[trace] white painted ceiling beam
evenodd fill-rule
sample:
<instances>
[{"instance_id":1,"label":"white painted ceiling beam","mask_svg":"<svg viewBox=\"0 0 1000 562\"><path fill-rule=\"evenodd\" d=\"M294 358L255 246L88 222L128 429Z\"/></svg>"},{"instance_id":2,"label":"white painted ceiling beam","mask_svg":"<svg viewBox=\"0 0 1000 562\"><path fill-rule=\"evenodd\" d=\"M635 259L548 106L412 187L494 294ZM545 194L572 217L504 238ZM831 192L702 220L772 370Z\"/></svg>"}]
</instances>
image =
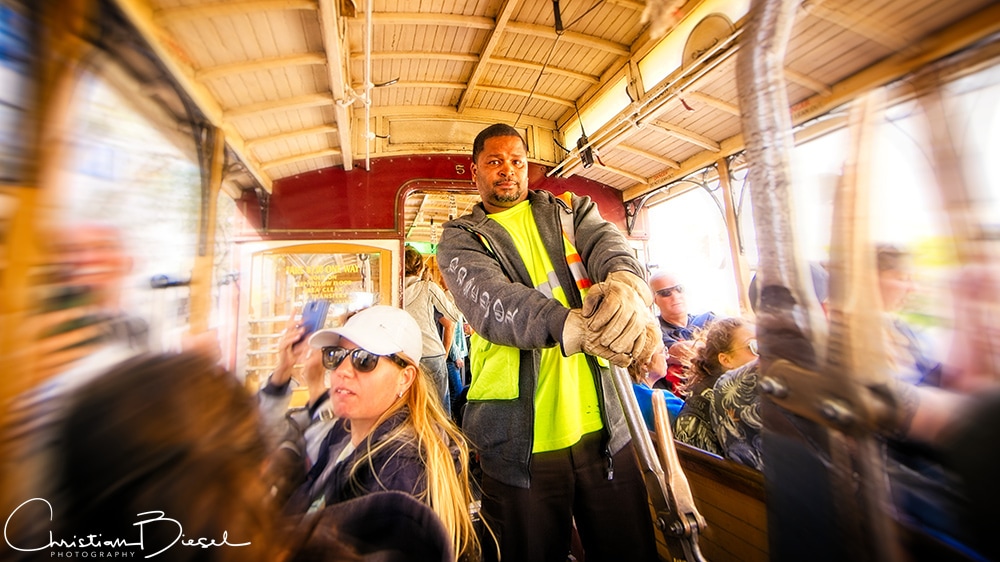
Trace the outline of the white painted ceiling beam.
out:
<instances>
[{"instance_id":1,"label":"white painted ceiling beam","mask_svg":"<svg viewBox=\"0 0 1000 562\"><path fill-rule=\"evenodd\" d=\"M154 20L154 14L148 3L141 0L114 0L127 19L150 46L154 53L177 83L184 94L188 96L213 126L222 129L228 146L244 164L251 175L268 193L272 191L272 180L262 169L259 162L249 153L244 140L224 117L224 111L215 98L195 77L195 70L176 55L175 49L164 44L164 38L169 37L169 33Z\"/></svg>"}]
</instances>

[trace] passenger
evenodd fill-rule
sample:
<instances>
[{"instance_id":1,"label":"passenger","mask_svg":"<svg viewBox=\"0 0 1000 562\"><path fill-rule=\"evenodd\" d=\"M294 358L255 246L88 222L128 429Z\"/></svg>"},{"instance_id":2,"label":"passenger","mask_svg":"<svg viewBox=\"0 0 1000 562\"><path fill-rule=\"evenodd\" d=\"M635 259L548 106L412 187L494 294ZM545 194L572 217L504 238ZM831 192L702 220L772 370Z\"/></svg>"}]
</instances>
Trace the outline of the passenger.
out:
<instances>
[{"instance_id":1,"label":"passenger","mask_svg":"<svg viewBox=\"0 0 1000 562\"><path fill-rule=\"evenodd\" d=\"M467 324L464 318L460 315L458 320L450 330L448 326L450 321L443 314L436 312L435 314L442 326L442 341L447 349L446 365L448 370L449 394L451 410L454 420L460 420L458 410L461 405L461 397L466 385L464 373L468 355L468 348L465 333L467 329ZM438 284L453 304L454 300L441 273L435 256L429 256L426 261L426 271L430 273L428 278Z\"/></svg>"},{"instance_id":2,"label":"passenger","mask_svg":"<svg viewBox=\"0 0 1000 562\"><path fill-rule=\"evenodd\" d=\"M1000 487L996 478L997 454L990 444L996 441L1000 406L1000 354L997 315L987 313L1000 302L1000 273L994 267L970 266L959 271L952 284L954 304L954 334L950 353L942 371L945 377L941 388L900 382L896 388L900 425L891 437L925 444L931 447L929 458L938 462L947 472L935 474L928 463L919 466L921 476L929 477L945 487L932 490L925 486L912 487L913 480L900 482L898 472L894 474L895 500L912 500L898 511L903 518L910 518L940 538L976 549L976 554L966 556L970 559L1000 560L1000 547L995 534L1000 521L995 505L1000 496ZM912 468L900 474L909 478L915 475ZM914 493L900 495L897 491L908 489Z\"/></svg>"},{"instance_id":3,"label":"passenger","mask_svg":"<svg viewBox=\"0 0 1000 562\"><path fill-rule=\"evenodd\" d=\"M132 260L125 248L121 231L112 225L97 223L74 223L44 233L43 239L50 245L37 279L38 306L18 329L27 334L28 345L16 350L11 360L24 364L24 376L9 380L10 389L22 389L11 402L5 405L7 426L3 428L6 451L0 469L24 488L43 497L51 485L51 453L58 448L52 432L64 414L66 398L112 366L148 348L148 323L126 309L121 290L132 268Z\"/></svg>"},{"instance_id":4,"label":"passenger","mask_svg":"<svg viewBox=\"0 0 1000 562\"><path fill-rule=\"evenodd\" d=\"M301 341L304 334L298 314L292 314L279 340L277 365L259 390L258 399L270 449L288 452L305 466L312 466L318 459L322 443L336 420L329 397L328 388L324 379L325 372L321 360L311 360L310 355L319 355L318 351ZM296 365L302 365L300 377L305 382L308 394L305 407L289 409L292 397L292 381ZM302 469L288 473L287 478L294 479L295 475L301 476Z\"/></svg>"},{"instance_id":5,"label":"passenger","mask_svg":"<svg viewBox=\"0 0 1000 562\"><path fill-rule=\"evenodd\" d=\"M469 510L473 500L468 478L468 449L458 429L452 424L436 399L430 379L418 366L423 347L421 331L414 318L401 309L380 305L359 311L340 327L318 331L309 338L309 345L319 352L312 355L311 361L320 361L330 372L330 401L337 421L323 442L319 458L289 502L288 511L294 513L309 511L383 490L394 490L410 494L431 507L441 520L453 540L455 553L474 557L479 551Z\"/></svg>"},{"instance_id":6,"label":"passenger","mask_svg":"<svg viewBox=\"0 0 1000 562\"><path fill-rule=\"evenodd\" d=\"M926 346L910 327L894 313L900 310L912 289L907 254L894 246L882 244L876 247L877 268L879 273L879 289L885 311L889 317L887 321L889 340L893 345L890 349L892 371L899 380L910 383L936 385L942 366L930 359L924 350ZM758 366L756 361L722 376L716 384L713 414L717 435L727 457L758 469L762 469L759 402L757 390ZM819 264L810 264L811 278L816 296L825 312L828 293L828 274ZM756 304L756 276L750 286L751 303ZM897 442L893 448L903 446Z\"/></svg>"},{"instance_id":7,"label":"passenger","mask_svg":"<svg viewBox=\"0 0 1000 562\"><path fill-rule=\"evenodd\" d=\"M645 423L649 431L655 431L652 403L652 395L657 392L662 393L669 416L669 424L672 426L685 402L667 390L652 388L656 381L664 377L667 371L666 350L661 347L654 355L648 366L644 370L628 369L633 378L633 390L640 408Z\"/></svg>"},{"instance_id":8,"label":"passenger","mask_svg":"<svg viewBox=\"0 0 1000 562\"><path fill-rule=\"evenodd\" d=\"M449 375L450 404L454 416L461 401L461 397L466 385L464 375L465 365L468 359L468 353L464 334L466 322L460 318L453 335L453 341L447 357L447 364Z\"/></svg>"},{"instance_id":9,"label":"passenger","mask_svg":"<svg viewBox=\"0 0 1000 562\"><path fill-rule=\"evenodd\" d=\"M258 473L265 457L253 404L237 381L200 354L138 356L120 364L82 388L69 401L68 411L58 430L60 448L55 479L59 493L52 498L54 537L66 537L90 535L118 538L133 530L139 515L159 511L183 525L185 536L221 539L226 532L230 545L206 550L176 545L168 551L171 560L272 560L287 546L282 544L277 512L271 508ZM151 524L142 526L143 550L146 556L170 545L177 534L176 526Z\"/></svg>"},{"instance_id":10,"label":"passenger","mask_svg":"<svg viewBox=\"0 0 1000 562\"><path fill-rule=\"evenodd\" d=\"M34 372L44 379L57 373L62 375L61 384L69 387L77 381L84 383L87 377L78 368L90 373L101 371L130 355L148 350L148 323L127 310L122 300L122 290L134 262L125 249L122 232L113 225L98 223L83 223L63 226L51 233L51 260L43 279L39 279L39 290L43 293L37 323L57 322L41 330L40 337L53 347L42 350Z\"/></svg>"},{"instance_id":11,"label":"passenger","mask_svg":"<svg viewBox=\"0 0 1000 562\"><path fill-rule=\"evenodd\" d=\"M80 389L69 401L68 411L58 430L61 444L59 470L55 475L57 494L25 502L8 520L8 527L23 528L21 522L29 519L44 525L32 535L6 534L8 545L32 546L53 540L73 543L20 554L47 558L69 554L105 558L141 555L180 561L232 561L289 562L362 560L362 554L395 561L404 544L412 554L407 560L454 560L453 550L442 525L430 509L408 496L382 493L335 506L301 520L282 518L258 475L266 454L253 401L240 383L203 354L186 352L181 354L143 355L125 361Z\"/></svg>"},{"instance_id":12,"label":"passenger","mask_svg":"<svg viewBox=\"0 0 1000 562\"><path fill-rule=\"evenodd\" d=\"M678 416L674 427L676 439L701 449L722 456L723 451L712 424L713 388L716 382L723 373L752 361L757 358L757 344L752 326L738 318L724 318L715 320L703 335L703 343L698 347L687 379L680 388L685 397L685 403Z\"/></svg>"},{"instance_id":13,"label":"passenger","mask_svg":"<svg viewBox=\"0 0 1000 562\"><path fill-rule=\"evenodd\" d=\"M882 299L883 309L886 314L886 331L888 335L891 368L898 378L913 384L923 384L940 387L941 377L941 364L930 357L927 351L928 345L899 314L913 288L908 254L895 246L885 244L881 244L876 247L879 290Z\"/></svg>"},{"instance_id":14,"label":"passenger","mask_svg":"<svg viewBox=\"0 0 1000 562\"><path fill-rule=\"evenodd\" d=\"M431 376L444 410L450 417L450 399L446 359L447 351L438 332L438 323L434 317L435 309L453 323L458 321L460 313L453 303L446 297L443 290L435 282L423 280L421 276L425 268L423 256L415 248L408 246L405 251L404 260L404 291L403 295L404 309L417 320L423 340L423 357L420 361L421 366Z\"/></svg>"},{"instance_id":15,"label":"passenger","mask_svg":"<svg viewBox=\"0 0 1000 562\"><path fill-rule=\"evenodd\" d=\"M997 326L995 316L982 312L1000 303L1000 276L989 268L972 267L959 272L953 293L955 308L952 350L943 369L942 388L909 382L906 376L896 376L893 390L896 396L898 428L883 435L887 444L886 466L896 517L908 527L916 527L949 545L970 560L997 559L995 502L1000 494L995 478L996 456L986 444L996 433L995 421L1000 403L996 357L1000 356L997 346ZM879 246L881 270L888 255L895 259L896 253ZM890 366L914 373L914 366L895 362ZM894 280L899 284L907 284L905 278Z\"/></svg>"},{"instance_id":16,"label":"passenger","mask_svg":"<svg viewBox=\"0 0 1000 562\"><path fill-rule=\"evenodd\" d=\"M763 469L761 430L763 426L760 410L759 392L757 387L759 360L755 359L749 363L727 372L718 378L713 388L713 399L711 419L715 434L725 457L760 471Z\"/></svg>"},{"instance_id":17,"label":"passenger","mask_svg":"<svg viewBox=\"0 0 1000 562\"><path fill-rule=\"evenodd\" d=\"M482 199L470 214L445 224L438 252L442 270L457 303L475 330L471 347L472 374L463 426L480 458L483 475L483 515L498 535L501 558L514 561L567 560L575 518L588 562L657 559L645 487L634 453L628 448L629 437L618 397L598 357L608 358L620 366L648 364L661 337L647 310L653 301L632 250L617 228L601 217L595 204L587 198L529 190L527 144L515 128L497 123L479 132L473 144L471 172Z\"/></svg>"},{"instance_id":18,"label":"passenger","mask_svg":"<svg viewBox=\"0 0 1000 562\"><path fill-rule=\"evenodd\" d=\"M907 522L959 540L965 540L966 532L959 523L957 515L959 505L966 501L960 498L957 479L940 461L940 454L923 443L893 435L885 438L885 461L890 490L900 518ZM942 365L930 357L927 344L899 314L914 286L911 276L910 257L906 252L890 244L880 244L876 246L879 291L885 316L885 329L890 370L896 379L907 385L941 386Z\"/></svg>"},{"instance_id":19,"label":"passenger","mask_svg":"<svg viewBox=\"0 0 1000 562\"><path fill-rule=\"evenodd\" d=\"M694 341L697 332L705 328L716 318L712 312L706 312L696 316L688 313L686 298L684 294L685 289L676 275L665 271L660 271L653 274L649 281L649 286L654 295L653 300L659 310L658 316L663 343L668 353L668 374L657 382L657 388L662 388L676 394L695 354Z\"/></svg>"},{"instance_id":20,"label":"passenger","mask_svg":"<svg viewBox=\"0 0 1000 562\"><path fill-rule=\"evenodd\" d=\"M740 367L728 371L717 379L713 389L713 405L711 413L712 424L725 457L758 470L763 470L762 444L762 430L763 424L760 412L760 395L757 386L759 367L759 358ZM810 263L810 278L815 295L825 315L827 309L829 275L819 263ZM755 274L751 281L749 289L750 302L756 312L758 297L757 278Z\"/></svg>"},{"instance_id":21,"label":"passenger","mask_svg":"<svg viewBox=\"0 0 1000 562\"><path fill-rule=\"evenodd\" d=\"M994 272L974 269L960 274L955 292L955 336L949 362L944 368L933 366L918 344L911 350L909 337L895 339L904 345L890 349L897 425L883 430L878 436L883 442L888 483L894 505L894 516L908 527L919 527L970 560L995 558L995 503L999 491L993 474L996 464L976 439L996 431L978 424L995 418L1000 395L996 381L996 365L985 359L996 353L995 344L981 335L994 330L989 316L976 311L964 318L962 313L1000 301L999 279ZM728 435L740 447L735 454L727 450L727 456L748 465L762 466L760 435L759 396L754 390L757 378L757 361L721 377L716 386L714 419L723 422L717 426L720 441L726 443L724 422L729 422ZM879 288L886 311L898 310L911 287L905 262L907 256L894 247L882 245L876 248L879 277ZM935 370L946 374L959 373L984 381L975 394L966 395L914 382L932 383ZM817 267L812 268L815 293L826 309L826 273ZM994 557L983 558L980 553L994 553Z\"/></svg>"}]
</instances>

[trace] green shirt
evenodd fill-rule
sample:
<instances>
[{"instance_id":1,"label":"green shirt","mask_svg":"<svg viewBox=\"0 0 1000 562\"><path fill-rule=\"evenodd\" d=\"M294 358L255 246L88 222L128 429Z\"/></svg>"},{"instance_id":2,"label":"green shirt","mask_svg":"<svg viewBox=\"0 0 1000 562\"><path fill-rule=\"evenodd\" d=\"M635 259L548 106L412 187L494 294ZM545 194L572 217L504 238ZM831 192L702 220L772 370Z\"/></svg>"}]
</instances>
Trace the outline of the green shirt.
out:
<instances>
[{"instance_id":1,"label":"green shirt","mask_svg":"<svg viewBox=\"0 0 1000 562\"><path fill-rule=\"evenodd\" d=\"M533 453L563 449L577 443L582 435L601 429L602 423L596 385L585 355L580 353L565 358L559 346L541 350L538 384L534 398L535 420L534 418ZM511 208L488 216L509 233L529 273L535 288L568 307L566 296L556 277L552 263L546 251L534 220L529 201L524 201ZM574 251L564 236L564 246L568 253Z\"/></svg>"}]
</instances>

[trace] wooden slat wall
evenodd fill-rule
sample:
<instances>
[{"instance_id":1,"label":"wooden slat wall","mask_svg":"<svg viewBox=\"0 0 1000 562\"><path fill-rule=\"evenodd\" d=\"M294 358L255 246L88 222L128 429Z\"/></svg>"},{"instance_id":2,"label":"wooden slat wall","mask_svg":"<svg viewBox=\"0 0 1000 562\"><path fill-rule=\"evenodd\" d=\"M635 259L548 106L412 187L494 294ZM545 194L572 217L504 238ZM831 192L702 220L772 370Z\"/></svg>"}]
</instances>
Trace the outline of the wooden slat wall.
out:
<instances>
[{"instance_id":1,"label":"wooden slat wall","mask_svg":"<svg viewBox=\"0 0 1000 562\"><path fill-rule=\"evenodd\" d=\"M762 474L749 468L681 444L677 443L679 457L694 494L696 505L708 523L708 527L700 538L699 545L705 558L713 562L766 562L768 558L768 544L764 487Z\"/></svg>"}]
</instances>

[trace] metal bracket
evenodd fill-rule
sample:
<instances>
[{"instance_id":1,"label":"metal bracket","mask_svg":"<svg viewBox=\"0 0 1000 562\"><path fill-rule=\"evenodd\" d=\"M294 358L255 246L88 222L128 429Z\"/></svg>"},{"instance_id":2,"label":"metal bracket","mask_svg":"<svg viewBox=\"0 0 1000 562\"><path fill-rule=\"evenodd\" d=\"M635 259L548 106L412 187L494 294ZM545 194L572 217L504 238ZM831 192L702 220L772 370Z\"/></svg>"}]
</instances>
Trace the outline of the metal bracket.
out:
<instances>
[{"instance_id":1,"label":"metal bracket","mask_svg":"<svg viewBox=\"0 0 1000 562\"><path fill-rule=\"evenodd\" d=\"M786 360L780 359L769 365L760 378L759 388L767 397L781 407L802 417L849 435L861 435L871 431L886 431L893 427L897 412L897 401L892 389L887 387L869 388L845 376L834 376L801 368Z\"/></svg>"}]
</instances>

